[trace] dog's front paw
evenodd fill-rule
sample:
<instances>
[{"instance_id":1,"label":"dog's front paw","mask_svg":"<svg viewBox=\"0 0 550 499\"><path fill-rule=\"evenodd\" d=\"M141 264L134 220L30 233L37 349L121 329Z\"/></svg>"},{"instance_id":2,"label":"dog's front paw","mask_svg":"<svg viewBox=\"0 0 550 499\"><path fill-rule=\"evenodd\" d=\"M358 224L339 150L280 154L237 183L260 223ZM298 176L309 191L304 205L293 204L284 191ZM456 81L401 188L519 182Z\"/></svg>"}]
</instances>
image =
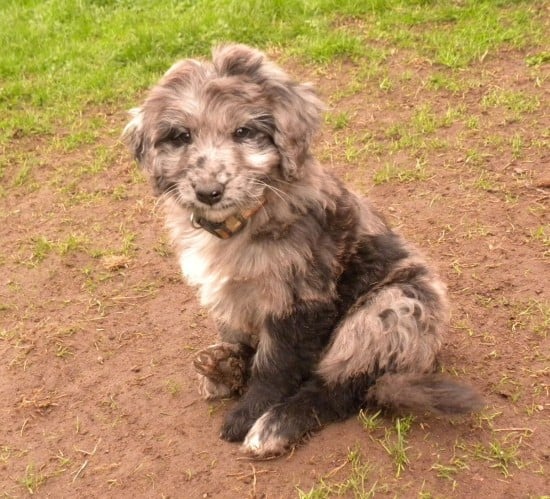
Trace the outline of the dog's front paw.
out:
<instances>
[{"instance_id":1,"label":"dog's front paw","mask_svg":"<svg viewBox=\"0 0 550 499\"><path fill-rule=\"evenodd\" d=\"M227 414L221 429L220 436L223 439L230 442L242 442L256 419L250 412L248 408L239 405Z\"/></svg>"},{"instance_id":2,"label":"dog's front paw","mask_svg":"<svg viewBox=\"0 0 550 499\"><path fill-rule=\"evenodd\" d=\"M219 343L206 348L198 352L193 361L194 366L199 375L207 378L216 385L224 385L229 388L230 393L240 393L245 386L250 355L241 344Z\"/></svg>"},{"instance_id":3,"label":"dog's front paw","mask_svg":"<svg viewBox=\"0 0 550 499\"><path fill-rule=\"evenodd\" d=\"M213 381L207 377L199 374L198 377L198 390L201 397L206 400L213 400L222 398L226 398L230 397L232 393L231 388L226 385L222 383L217 383Z\"/></svg>"},{"instance_id":4,"label":"dog's front paw","mask_svg":"<svg viewBox=\"0 0 550 499\"><path fill-rule=\"evenodd\" d=\"M291 442L289 438L284 436L281 423L275 413L276 411L270 410L260 417L254 424L247 434L241 447L241 451L251 457L258 459L277 456L286 452L290 446Z\"/></svg>"}]
</instances>

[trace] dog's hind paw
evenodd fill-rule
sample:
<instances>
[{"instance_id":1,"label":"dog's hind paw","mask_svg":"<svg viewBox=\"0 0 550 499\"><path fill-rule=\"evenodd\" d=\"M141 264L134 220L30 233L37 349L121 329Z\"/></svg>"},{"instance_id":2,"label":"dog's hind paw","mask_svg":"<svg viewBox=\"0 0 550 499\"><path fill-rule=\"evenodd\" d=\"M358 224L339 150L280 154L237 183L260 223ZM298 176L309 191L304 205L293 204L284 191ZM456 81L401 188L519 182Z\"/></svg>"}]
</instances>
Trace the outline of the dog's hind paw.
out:
<instances>
[{"instance_id":1,"label":"dog's hind paw","mask_svg":"<svg viewBox=\"0 0 550 499\"><path fill-rule=\"evenodd\" d=\"M278 456L284 453L289 449L291 442L288 438L283 435L281 424L271 410L262 415L254 424L247 434L243 443L240 448L242 452L251 457L259 459Z\"/></svg>"}]
</instances>

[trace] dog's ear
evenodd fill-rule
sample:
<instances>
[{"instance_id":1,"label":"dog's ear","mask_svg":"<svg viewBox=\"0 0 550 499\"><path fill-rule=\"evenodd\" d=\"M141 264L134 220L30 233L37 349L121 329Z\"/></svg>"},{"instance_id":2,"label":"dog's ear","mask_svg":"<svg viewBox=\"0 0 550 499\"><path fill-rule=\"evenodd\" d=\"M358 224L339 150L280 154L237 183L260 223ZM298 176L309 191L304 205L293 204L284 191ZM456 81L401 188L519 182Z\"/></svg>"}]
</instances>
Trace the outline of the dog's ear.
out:
<instances>
[{"instance_id":1,"label":"dog's ear","mask_svg":"<svg viewBox=\"0 0 550 499\"><path fill-rule=\"evenodd\" d=\"M213 63L216 70L219 75L230 76L236 76L245 75L256 81L256 76L260 76L259 71L265 60L265 56L262 52L242 44L233 44L229 45L224 45L214 48L213 53Z\"/></svg>"},{"instance_id":2,"label":"dog's ear","mask_svg":"<svg viewBox=\"0 0 550 499\"><path fill-rule=\"evenodd\" d=\"M127 146L135 159L141 164L145 154L145 143L143 127L143 113L141 108L132 108L129 112L132 118L125 127L122 136L122 140Z\"/></svg>"},{"instance_id":3,"label":"dog's ear","mask_svg":"<svg viewBox=\"0 0 550 499\"><path fill-rule=\"evenodd\" d=\"M278 149L281 156L281 166L283 174L286 180L291 181L302 176L304 163L310 154L309 150L312 141L319 127L321 116L324 106L317 96L312 86L305 84L297 84L287 79L279 85L273 85L270 90L273 95L273 115L275 123L275 130L273 136L273 140Z\"/></svg>"},{"instance_id":4,"label":"dog's ear","mask_svg":"<svg viewBox=\"0 0 550 499\"><path fill-rule=\"evenodd\" d=\"M295 83L281 68L267 60L262 52L244 45L228 45L216 48L213 53L213 60L216 71L223 76L241 76L245 77L262 88L266 97L270 102L275 125L273 140L278 149L281 156L281 166L284 177L289 181L300 177L302 173L302 167L309 154L309 148L312 140L319 127L321 114L324 110L324 106L311 85Z\"/></svg>"}]
</instances>

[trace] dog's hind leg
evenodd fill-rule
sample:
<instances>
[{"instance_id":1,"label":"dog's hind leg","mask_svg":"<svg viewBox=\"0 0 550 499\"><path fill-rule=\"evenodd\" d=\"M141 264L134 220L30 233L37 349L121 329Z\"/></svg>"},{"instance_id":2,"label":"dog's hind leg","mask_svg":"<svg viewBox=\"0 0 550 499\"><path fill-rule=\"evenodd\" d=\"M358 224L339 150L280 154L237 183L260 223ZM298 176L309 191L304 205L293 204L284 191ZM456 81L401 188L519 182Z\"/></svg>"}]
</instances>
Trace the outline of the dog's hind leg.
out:
<instances>
[{"instance_id":1,"label":"dog's hind leg","mask_svg":"<svg viewBox=\"0 0 550 499\"><path fill-rule=\"evenodd\" d=\"M342 384L330 386L316 376L303 385L300 391L285 401L272 407L257 420L246 436L241 450L252 457L263 458L282 454L307 434L320 429L330 422L347 419L355 414L363 407L383 407L400 413L421 412L428 410L437 414L462 414L480 409L483 405L483 401L475 391L452 378L439 373L427 373L425 374L387 374L377 378L367 375L360 375Z\"/></svg>"},{"instance_id":2,"label":"dog's hind leg","mask_svg":"<svg viewBox=\"0 0 550 499\"><path fill-rule=\"evenodd\" d=\"M355 414L364 403L366 393L373 380L367 376L360 376L342 385L328 387L319 377L315 376L305 383L297 393L283 402L272 407L257 420L248 433L240 449L252 457L261 458L279 455L284 452L308 433L314 431L331 422L345 419Z\"/></svg>"},{"instance_id":3,"label":"dog's hind leg","mask_svg":"<svg viewBox=\"0 0 550 499\"><path fill-rule=\"evenodd\" d=\"M198 352L193 361L194 366L199 376L199 392L203 398L210 399L223 398L242 393L249 375L254 350L250 347L241 343L231 343L223 342L208 347Z\"/></svg>"}]
</instances>

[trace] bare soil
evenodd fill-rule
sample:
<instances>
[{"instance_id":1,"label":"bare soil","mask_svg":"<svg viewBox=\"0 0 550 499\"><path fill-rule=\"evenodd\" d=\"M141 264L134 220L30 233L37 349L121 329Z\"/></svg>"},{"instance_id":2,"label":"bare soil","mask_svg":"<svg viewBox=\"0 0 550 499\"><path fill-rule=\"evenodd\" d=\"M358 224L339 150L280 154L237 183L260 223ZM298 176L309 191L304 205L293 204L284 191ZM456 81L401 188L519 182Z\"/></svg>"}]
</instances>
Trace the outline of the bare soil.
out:
<instances>
[{"instance_id":1,"label":"bare soil","mask_svg":"<svg viewBox=\"0 0 550 499\"><path fill-rule=\"evenodd\" d=\"M12 181L22 165L10 164L3 179L6 189L0 208L0 496L81 497L289 498L324 482L338 485L353 475L348 453L357 449L368 466L363 497L372 487L376 497L539 497L550 494L549 316L548 207L550 180L546 81L549 67L527 67L524 53L511 52L456 73L398 53L388 61L390 88L381 88L378 78L361 79L358 64L347 62L320 70L283 63L297 77L315 82L333 115L346 112L350 123L337 127L328 118L316 146L319 158L355 189L369 196L394 226L429 254L448 284L454 313L442 355L443 368L474 384L488 403L483 413L460 419L416 418L407 438L408 463L398 477L395 460L381 444L395 425L391 416L382 416L379 428L369 431L355 418L326 428L283 458L258 462L242 458L236 446L217 438L223 415L233 401L210 403L199 400L191 360L195 351L216 342L216 331L191 290L182 281L164 233L161 212L117 137L126 119L124 111L94 110L107 123L103 144L113 151L110 167L94 174L78 170L93 160L95 144L67 153L53 147L47 138L15 138L11 147L39 159L29 181L16 186ZM457 116L424 130L413 117L424 106L440 119L452 108ZM388 164L421 173L418 178L396 177L374 183L374 174ZM504 100L494 104L486 97L504 93L523 96L535 105L526 108ZM458 89L434 88L432 75L442 74L458 83ZM43 254L37 251L41 237L52 243ZM414 143L397 142L410 132Z\"/></svg>"}]
</instances>

